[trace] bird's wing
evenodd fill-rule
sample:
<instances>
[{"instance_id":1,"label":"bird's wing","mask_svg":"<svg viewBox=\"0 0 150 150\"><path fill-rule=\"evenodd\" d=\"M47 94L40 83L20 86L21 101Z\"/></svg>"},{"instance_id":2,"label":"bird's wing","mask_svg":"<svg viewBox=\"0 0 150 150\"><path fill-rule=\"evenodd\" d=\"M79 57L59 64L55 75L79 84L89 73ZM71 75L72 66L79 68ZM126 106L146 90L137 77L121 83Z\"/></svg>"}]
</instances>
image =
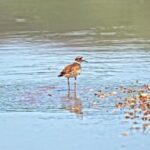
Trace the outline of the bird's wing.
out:
<instances>
[{"instance_id":1,"label":"bird's wing","mask_svg":"<svg viewBox=\"0 0 150 150\"><path fill-rule=\"evenodd\" d=\"M70 73L71 71L71 67L70 66L72 65L69 65L67 66L61 71L59 76L63 76Z\"/></svg>"},{"instance_id":2,"label":"bird's wing","mask_svg":"<svg viewBox=\"0 0 150 150\"><path fill-rule=\"evenodd\" d=\"M71 72L74 72L80 69L80 65L76 63L73 63L71 66Z\"/></svg>"},{"instance_id":3,"label":"bird's wing","mask_svg":"<svg viewBox=\"0 0 150 150\"><path fill-rule=\"evenodd\" d=\"M71 74L77 70L81 69L80 68L80 65L74 63L72 64L67 66L62 70L61 74L62 76L66 74Z\"/></svg>"}]
</instances>

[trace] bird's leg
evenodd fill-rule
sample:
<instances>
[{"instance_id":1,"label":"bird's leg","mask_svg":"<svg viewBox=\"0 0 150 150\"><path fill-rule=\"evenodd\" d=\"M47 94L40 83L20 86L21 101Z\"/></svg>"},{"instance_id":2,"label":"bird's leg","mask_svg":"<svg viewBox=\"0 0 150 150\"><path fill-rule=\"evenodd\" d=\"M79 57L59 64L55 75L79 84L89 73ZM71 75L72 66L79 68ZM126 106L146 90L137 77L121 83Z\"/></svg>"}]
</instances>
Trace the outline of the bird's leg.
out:
<instances>
[{"instance_id":1,"label":"bird's leg","mask_svg":"<svg viewBox=\"0 0 150 150\"><path fill-rule=\"evenodd\" d=\"M75 76L74 88L74 92L76 93L76 80L77 78Z\"/></svg>"},{"instance_id":2,"label":"bird's leg","mask_svg":"<svg viewBox=\"0 0 150 150\"><path fill-rule=\"evenodd\" d=\"M68 100L70 97L70 90L68 88Z\"/></svg>"},{"instance_id":3,"label":"bird's leg","mask_svg":"<svg viewBox=\"0 0 150 150\"><path fill-rule=\"evenodd\" d=\"M70 85L69 78L67 78L68 82L68 92L70 92Z\"/></svg>"}]
</instances>

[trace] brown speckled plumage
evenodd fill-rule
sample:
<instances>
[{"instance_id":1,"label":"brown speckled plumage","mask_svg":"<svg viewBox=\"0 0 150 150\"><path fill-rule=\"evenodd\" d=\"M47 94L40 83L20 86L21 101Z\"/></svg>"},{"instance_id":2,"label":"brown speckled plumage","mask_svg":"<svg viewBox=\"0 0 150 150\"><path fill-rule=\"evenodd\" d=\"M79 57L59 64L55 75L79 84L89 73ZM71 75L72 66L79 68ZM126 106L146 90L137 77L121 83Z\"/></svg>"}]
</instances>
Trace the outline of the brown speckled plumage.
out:
<instances>
[{"instance_id":1,"label":"brown speckled plumage","mask_svg":"<svg viewBox=\"0 0 150 150\"><path fill-rule=\"evenodd\" d=\"M81 65L78 63L74 62L74 63L65 67L62 71L59 76L61 77L62 76L69 78L76 77L80 74L81 70Z\"/></svg>"}]
</instances>

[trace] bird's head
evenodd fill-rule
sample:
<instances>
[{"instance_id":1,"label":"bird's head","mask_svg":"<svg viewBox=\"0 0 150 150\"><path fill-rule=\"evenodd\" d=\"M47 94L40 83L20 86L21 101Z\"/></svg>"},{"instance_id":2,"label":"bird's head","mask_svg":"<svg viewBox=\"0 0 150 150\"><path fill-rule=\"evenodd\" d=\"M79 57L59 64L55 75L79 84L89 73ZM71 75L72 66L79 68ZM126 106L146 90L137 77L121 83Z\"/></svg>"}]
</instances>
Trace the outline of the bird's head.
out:
<instances>
[{"instance_id":1,"label":"bird's head","mask_svg":"<svg viewBox=\"0 0 150 150\"><path fill-rule=\"evenodd\" d=\"M75 61L79 63L84 62L82 61L87 62L82 56L81 56L79 56L75 58Z\"/></svg>"}]
</instances>

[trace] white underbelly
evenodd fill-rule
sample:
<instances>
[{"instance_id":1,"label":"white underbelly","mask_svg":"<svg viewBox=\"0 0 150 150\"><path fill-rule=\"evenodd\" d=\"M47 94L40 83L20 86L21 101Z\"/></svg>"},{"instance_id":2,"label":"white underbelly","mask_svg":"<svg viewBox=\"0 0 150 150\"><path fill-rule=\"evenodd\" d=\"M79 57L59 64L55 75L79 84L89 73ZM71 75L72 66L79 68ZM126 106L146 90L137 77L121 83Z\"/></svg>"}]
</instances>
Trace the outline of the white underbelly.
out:
<instances>
[{"instance_id":1,"label":"white underbelly","mask_svg":"<svg viewBox=\"0 0 150 150\"><path fill-rule=\"evenodd\" d=\"M79 71L71 72L70 74L66 74L66 77L73 78L78 76L79 74L80 76L81 70L77 70Z\"/></svg>"}]
</instances>

